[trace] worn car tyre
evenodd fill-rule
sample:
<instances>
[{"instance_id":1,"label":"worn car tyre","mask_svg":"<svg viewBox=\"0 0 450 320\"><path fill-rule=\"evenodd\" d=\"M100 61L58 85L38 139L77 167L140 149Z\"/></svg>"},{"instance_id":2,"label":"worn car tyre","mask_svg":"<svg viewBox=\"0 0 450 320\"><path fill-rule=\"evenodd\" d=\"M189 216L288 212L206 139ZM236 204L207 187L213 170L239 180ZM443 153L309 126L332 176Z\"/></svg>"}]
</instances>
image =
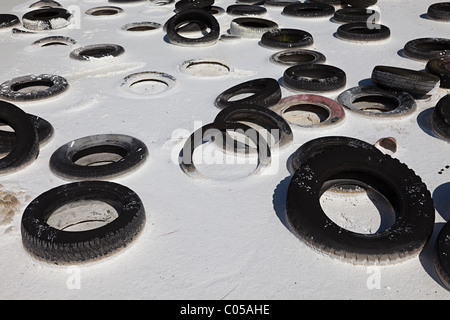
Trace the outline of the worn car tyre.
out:
<instances>
[{"instance_id":1,"label":"worn car tyre","mask_svg":"<svg viewBox=\"0 0 450 320\"><path fill-rule=\"evenodd\" d=\"M362 140L350 137L336 136L326 136L311 140L307 142L302 145L292 154L288 160L288 169L291 174L294 174L301 166L305 162L309 159L322 152L328 148L335 148L341 146L345 146L352 145L359 148L370 149L374 151L379 151L374 146Z\"/></svg>"},{"instance_id":2,"label":"worn car tyre","mask_svg":"<svg viewBox=\"0 0 450 320\"><path fill-rule=\"evenodd\" d=\"M426 72L433 74L439 77L440 79L440 87L449 89L450 87L450 57L446 57L448 58L438 58L432 59L428 61L426 66L425 69Z\"/></svg>"},{"instance_id":3,"label":"worn car tyre","mask_svg":"<svg viewBox=\"0 0 450 320\"><path fill-rule=\"evenodd\" d=\"M397 118L412 114L417 109L417 105L414 98L408 92L390 90L386 90L374 85L367 86L359 86L351 88L339 94L337 101L347 109L360 115L372 117L385 118Z\"/></svg>"},{"instance_id":4,"label":"worn car tyre","mask_svg":"<svg viewBox=\"0 0 450 320\"><path fill-rule=\"evenodd\" d=\"M314 64L307 64L303 65L299 65L293 66L285 70L283 77L283 84L294 90L300 90L317 92L337 90L345 86L346 82L346 73L341 69L330 65Z\"/></svg>"},{"instance_id":5,"label":"worn car tyre","mask_svg":"<svg viewBox=\"0 0 450 320\"><path fill-rule=\"evenodd\" d=\"M450 140L450 93L439 100L434 109L433 114L432 121L432 125L433 131L446 140Z\"/></svg>"},{"instance_id":6,"label":"worn car tyre","mask_svg":"<svg viewBox=\"0 0 450 320\"><path fill-rule=\"evenodd\" d=\"M8 14L0 14L0 29L4 29L16 26L20 24L20 20L16 15Z\"/></svg>"},{"instance_id":7,"label":"worn car tyre","mask_svg":"<svg viewBox=\"0 0 450 320\"><path fill-rule=\"evenodd\" d=\"M367 23L369 20L376 12L375 10L371 10L363 8L347 7L335 11L334 17L333 17L335 21L340 22L347 23L358 22L362 22Z\"/></svg>"},{"instance_id":8,"label":"worn car tyre","mask_svg":"<svg viewBox=\"0 0 450 320\"><path fill-rule=\"evenodd\" d=\"M265 107L269 107L275 104L280 100L282 95L280 86L277 80L270 78L261 78L247 81L234 86L224 91L216 98L215 103L216 107L223 108L240 104L250 104ZM247 94L252 93L250 96L237 100L229 101L234 97L243 94Z\"/></svg>"},{"instance_id":9,"label":"worn car tyre","mask_svg":"<svg viewBox=\"0 0 450 320\"><path fill-rule=\"evenodd\" d=\"M29 204L23 213L21 225L22 241L24 246L30 253L39 258L56 264L75 263L84 262L105 257L130 244L138 235L144 227L146 219L143 203L136 193L124 186L115 183L103 181L86 181L63 185L50 190L40 195ZM95 201L106 202L117 211L118 217L102 227L83 231L68 231L50 226L47 222L50 217L56 210L64 205L78 201Z\"/></svg>"},{"instance_id":10,"label":"worn car tyre","mask_svg":"<svg viewBox=\"0 0 450 320\"><path fill-rule=\"evenodd\" d=\"M169 41L173 44L181 46L209 46L216 43L220 35L220 27L218 22L214 16L206 11L206 10L194 8L181 11L168 20L167 25L167 36ZM205 25L211 30L199 38L188 38L179 34L179 26L185 22L194 22Z\"/></svg>"},{"instance_id":11,"label":"worn car tyre","mask_svg":"<svg viewBox=\"0 0 450 320\"><path fill-rule=\"evenodd\" d=\"M387 264L399 262L418 255L429 240L433 231L435 215L435 211L431 195L426 186L414 172L396 159L360 145L347 144L332 148L327 148L304 161L295 172L291 180L288 190L286 204L286 212L289 224L295 233L308 245L320 252L350 263L361 264ZM372 234L363 234L350 231L335 224L325 213L320 205L319 199L324 192L330 188L339 186L350 181L373 188L386 197L393 207L396 213L396 219L392 226L384 231Z\"/></svg>"},{"instance_id":12,"label":"worn car tyre","mask_svg":"<svg viewBox=\"0 0 450 320\"><path fill-rule=\"evenodd\" d=\"M236 105L225 108L218 113L214 121L215 123L236 122L250 122L266 129L270 133L274 131L278 133L275 137L275 142L279 148L291 143L293 139L293 134L290 126L285 119L275 112L270 109L254 105Z\"/></svg>"},{"instance_id":13,"label":"worn car tyre","mask_svg":"<svg viewBox=\"0 0 450 320\"><path fill-rule=\"evenodd\" d=\"M0 101L0 122L7 124L15 131L15 141L14 146L10 152L4 157L0 159L0 174L10 173L18 170L34 161L37 157L39 150L39 145L38 138L35 127L33 125L28 114L16 106L8 102Z\"/></svg>"},{"instance_id":14,"label":"worn car tyre","mask_svg":"<svg viewBox=\"0 0 450 320\"><path fill-rule=\"evenodd\" d=\"M317 64L326 62L326 57L321 53L317 51L304 49L287 49L274 54L270 57L270 61L276 64L291 66L295 65L308 64Z\"/></svg>"},{"instance_id":15,"label":"worn car tyre","mask_svg":"<svg viewBox=\"0 0 450 320\"><path fill-rule=\"evenodd\" d=\"M262 35L260 44L265 47L278 49L297 48L309 46L314 43L313 36L308 32L302 30L296 29L277 29L268 31Z\"/></svg>"},{"instance_id":16,"label":"worn car tyre","mask_svg":"<svg viewBox=\"0 0 450 320\"><path fill-rule=\"evenodd\" d=\"M54 75L43 74L41 75L31 75L19 77L5 82L0 85L0 98L11 101L32 101L45 99L57 96L65 92L70 87L66 79L60 76ZM23 89L34 87L45 87L45 89L37 90L23 90Z\"/></svg>"},{"instance_id":17,"label":"worn car tyre","mask_svg":"<svg viewBox=\"0 0 450 320\"><path fill-rule=\"evenodd\" d=\"M407 42L404 47L403 52L405 56L413 59L422 60L430 60L436 58L440 58L450 56L450 39L444 38L419 38Z\"/></svg>"},{"instance_id":18,"label":"worn car tyre","mask_svg":"<svg viewBox=\"0 0 450 320\"><path fill-rule=\"evenodd\" d=\"M115 177L127 173L141 165L148 156L148 151L146 145L141 141L131 136L116 134L105 134L83 137L65 144L58 148L52 155L50 159L50 168L52 172L61 177L70 180L82 180L103 179Z\"/></svg>"},{"instance_id":19,"label":"worn car tyre","mask_svg":"<svg viewBox=\"0 0 450 320\"><path fill-rule=\"evenodd\" d=\"M435 3L429 6L429 7L427 11L427 17L431 19L443 21L450 21L450 2L444 2L440 3Z\"/></svg>"},{"instance_id":20,"label":"worn car tyre","mask_svg":"<svg viewBox=\"0 0 450 320\"><path fill-rule=\"evenodd\" d=\"M405 91L413 94L422 95L428 95L433 93L438 88L440 81L440 77L427 73L409 69L387 66L376 66L373 70L371 78L372 82L382 88L397 91Z\"/></svg>"},{"instance_id":21,"label":"worn car tyre","mask_svg":"<svg viewBox=\"0 0 450 320\"><path fill-rule=\"evenodd\" d=\"M436 273L439 279L446 289L450 291L450 222L446 222L444 226L440 231L436 240L434 251L434 265Z\"/></svg>"},{"instance_id":22,"label":"worn car tyre","mask_svg":"<svg viewBox=\"0 0 450 320\"><path fill-rule=\"evenodd\" d=\"M49 140L53 134L54 130L53 126L46 120L37 116L29 114L31 122L35 128L38 137L39 145L41 146ZM8 153L12 151L16 144L16 137L15 133L7 131L0 131L0 154L4 154Z\"/></svg>"},{"instance_id":23,"label":"worn car tyre","mask_svg":"<svg viewBox=\"0 0 450 320\"><path fill-rule=\"evenodd\" d=\"M346 40L362 42L371 41L379 41L384 40L389 38L391 34L390 30L387 26L376 24L371 24L369 29L367 23L363 22L353 22L342 25L338 28L336 34L340 38Z\"/></svg>"},{"instance_id":24,"label":"worn car tyre","mask_svg":"<svg viewBox=\"0 0 450 320\"><path fill-rule=\"evenodd\" d=\"M35 31L52 30L60 29L66 27L70 25L70 19L72 15L70 12L63 8L51 7L53 8L46 8L34 10L25 14L22 19L23 25L26 29Z\"/></svg>"}]
</instances>

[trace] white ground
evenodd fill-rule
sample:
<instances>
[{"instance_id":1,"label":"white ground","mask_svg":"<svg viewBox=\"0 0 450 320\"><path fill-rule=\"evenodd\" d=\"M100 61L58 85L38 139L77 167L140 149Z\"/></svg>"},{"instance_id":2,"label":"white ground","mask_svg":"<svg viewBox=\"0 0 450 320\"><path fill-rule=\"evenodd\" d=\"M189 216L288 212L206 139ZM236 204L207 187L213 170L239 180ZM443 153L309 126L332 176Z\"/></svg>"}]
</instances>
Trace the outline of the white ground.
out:
<instances>
[{"instance_id":1,"label":"white ground","mask_svg":"<svg viewBox=\"0 0 450 320\"><path fill-rule=\"evenodd\" d=\"M13 35L10 31L0 32L1 54L0 83L22 75L49 73L67 77L71 89L61 96L41 102L17 103L20 107L49 121L55 128L54 138L41 149L38 159L28 167L16 173L2 177L0 192L14 196L18 201L3 201L9 209L0 223L0 299L126 298L136 299L448 299L450 295L438 281L432 265L432 244L444 221L450 218L448 198L450 173L444 166L450 165L448 143L433 135L429 121L430 110L447 91L441 89L430 98L418 101L418 110L408 117L396 120L364 118L347 111L345 120L339 126L321 130L294 127L294 143L274 154L274 164L268 174L246 176L234 181L196 180L184 174L171 160L183 145L174 132L189 134L201 124L211 123L218 111L213 102L218 94L235 84L262 77L281 78L285 68L271 63L268 58L277 51L261 47L256 40L221 41L210 47L193 48L176 46L166 42L163 29L143 34L127 33L119 29L125 24L142 21L164 22L173 15L174 4L158 7L145 4L123 6L125 13L113 18L85 17L83 13L90 8L108 3L100 0L79 1L61 0L61 4L82 13L72 27L35 35ZM420 175L434 197L436 209L436 227L431 242L419 256L401 264L371 268L344 263L319 254L303 244L288 228L284 214L284 202L290 176L285 164L290 154L306 141L325 135L352 136L374 144L381 137L396 137L399 151L394 155ZM131 188L142 198L147 214L147 223L142 234L132 246L107 259L75 267L49 265L32 258L22 246L20 228L21 214L30 201L47 190L68 182L60 179L49 170L48 159L60 145L77 138L102 133L120 133L134 136L144 141L149 149L149 160L136 171L113 180ZM326 55L328 64L342 68L348 76L347 88L368 82L374 66L381 64L423 70L426 63L402 57L401 50L407 41L422 37L448 37L450 24L426 19L423 15L434 0L414 1L380 0L381 22L391 28L392 35L389 40L374 44L345 42L333 36L339 25L326 19L306 20L282 16L280 8L269 8L265 18L276 21L280 26L307 30L314 36L315 44L310 48ZM172 89L150 96L135 95L120 88L121 80L134 72L162 71L177 78ZM70 51L82 45L109 43L122 45L127 52L119 58L88 62L69 59ZM230 66L235 71L228 75L216 77L195 76L181 72L180 65L190 59L216 59ZM74 47L34 47L31 43L47 35L67 35L78 41ZM3 1L0 5L0 12L22 16L33 1ZM365 197L342 201L333 212L341 212L349 201L361 208L374 208ZM217 17L225 34L233 17L224 14ZM215 5L225 8L234 1L218 0ZM283 88L283 98L297 93ZM335 99L341 91L325 95ZM326 208L334 208L328 200Z\"/></svg>"}]
</instances>

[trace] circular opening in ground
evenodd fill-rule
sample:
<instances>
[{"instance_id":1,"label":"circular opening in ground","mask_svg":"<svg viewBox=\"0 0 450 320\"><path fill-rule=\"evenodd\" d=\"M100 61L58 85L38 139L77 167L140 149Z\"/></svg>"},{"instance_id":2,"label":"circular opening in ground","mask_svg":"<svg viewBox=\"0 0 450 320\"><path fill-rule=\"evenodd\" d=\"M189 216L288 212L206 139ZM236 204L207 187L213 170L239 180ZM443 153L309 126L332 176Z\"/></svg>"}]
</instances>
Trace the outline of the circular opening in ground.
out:
<instances>
[{"instance_id":1,"label":"circular opening in ground","mask_svg":"<svg viewBox=\"0 0 450 320\"><path fill-rule=\"evenodd\" d=\"M84 166L98 166L110 164L122 160L124 156L126 156L128 152L123 148L119 146L102 145L100 146L96 146L84 149L77 152L72 156L72 162L77 165Z\"/></svg>"},{"instance_id":2,"label":"circular opening in ground","mask_svg":"<svg viewBox=\"0 0 450 320\"><path fill-rule=\"evenodd\" d=\"M352 103L353 107L363 111L373 113L377 113L390 112L398 108L400 105L399 101L395 98L390 96L383 95L379 95L373 94L375 95L366 95L356 98Z\"/></svg>"},{"instance_id":3,"label":"circular opening in ground","mask_svg":"<svg viewBox=\"0 0 450 320\"><path fill-rule=\"evenodd\" d=\"M380 233L388 229L395 224L396 216L395 211L390 202L380 193L369 186L353 185L353 186L363 192L336 192L331 188L325 191L320 198L320 204L322 209L329 219L339 226L349 231L361 234L375 234ZM349 184L344 186L347 188L352 185Z\"/></svg>"},{"instance_id":4,"label":"circular opening in ground","mask_svg":"<svg viewBox=\"0 0 450 320\"><path fill-rule=\"evenodd\" d=\"M288 122L299 125L304 126L308 126L317 125L323 122L329 118L330 114L329 110L324 107L320 105L310 104L307 103L303 104L299 104L291 106L287 108L283 111L283 116Z\"/></svg>"},{"instance_id":5,"label":"circular opening in ground","mask_svg":"<svg viewBox=\"0 0 450 320\"><path fill-rule=\"evenodd\" d=\"M115 220L118 216L117 211L110 205L102 201L94 200L81 200L79 201L72 202L62 206L53 212L47 220L47 224L56 229L69 232L78 232L96 229L106 225Z\"/></svg>"}]
</instances>

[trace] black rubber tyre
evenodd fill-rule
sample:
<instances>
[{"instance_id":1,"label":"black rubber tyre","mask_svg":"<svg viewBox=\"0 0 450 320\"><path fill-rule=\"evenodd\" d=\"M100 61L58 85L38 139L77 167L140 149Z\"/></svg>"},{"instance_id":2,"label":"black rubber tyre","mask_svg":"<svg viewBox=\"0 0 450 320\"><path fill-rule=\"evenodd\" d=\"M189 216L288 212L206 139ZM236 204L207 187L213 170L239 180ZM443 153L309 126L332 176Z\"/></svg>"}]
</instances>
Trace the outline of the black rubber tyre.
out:
<instances>
[{"instance_id":1,"label":"black rubber tyre","mask_svg":"<svg viewBox=\"0 0 450 320\"><path fill-rule=\"evenodd\" d=\"M0 29L4 29L16 26L20 24L20 20L17 16L10 14L0 14Z\"/></svg>"},{"instance_id":2,"label":"black rubber tyre","mask_svg":"<svg viewBox=\"0 0 450 320\"><path fill-rule=\"evenodd\" d=\"M419 254L430 238L434 228L435 211L431 195L426 186L414 172L396 159L369 148L359 145L349 144L326 149L303 162L293 175L288 190L286 204L286 212L289 224L294 231L306 244L323 253L351 263L360 264L383 264L394 263L408 259ZM392 205L396 213L396 219L393 225L385 231L373 234L361 234L344 229L333 222L324 212L320 205L320 197L327 189L355 182L363 186L369 186L385 196Z\"/></svg>"},{"instance_id":3,"label":"black rubber tyre","mask_svg":"<svg viewBox=\"0 0 450 320\"><path fill-rule=\"evenodd\" d=\"M339 68L330 65L314 64L307 64L303 65L299 65L293 66L285 70L283 77L283 84L289 88L296 90L300 90L317 92L337 90L345 86L346 84L346 75L344 71Z\"/></svg>"},{"instance_id":4,"label":"black rubber tyre","mask_svg":"<svg viewBox=\"0 0 450 320\"><path fill-rule=\"evenodd\" d=\"M21 229L23 245L30 253L39 258L56 264L75 263L84 262L110 255L120 249L127 246L131 241L135 239L144 227L146 219L143 203L136 193L124 186L115 183L102 181L87 181L63 185L50 190L40 195L27 206L22 217ZM111 222L99 228L77 232L60 230L50 226L47 222L54 211L66 204L82 200L87 201L102 201L113 207L117 211L118 217Z\"/></svg>"},{"instance_id":5,"label":"black rubber tyre","mask_svg":"<svg viewBox=\"0 0 450 320\"><path fill-rule=\"evenodd\" d=\"M33 125L28 114L16 106L8 102L0 101L0 122L8 125L15 131L15 143L13 149L4 157L0 159L0 172L1 174L14 172L27 165L28 165L36 159L39 151L39 145L38 138L35 127Z\"/></svg>"},{"instance_id":6,"label":"black rubber tyre","mask_svg":"<svg viewBox=\"0 0 450 320\"><path fill-rule=\"evenodd\" d=\"M450 140L450 93L439 100L434 109L433 116L432 125L433 131L442 137L447 140Z\"/></svg>"},{"instance_id":7,"label":"black rubber tyre","mask_svg":"<svg viewBox=\"0 0 450 320\"><path fill-rule=\"evenodd\" d=\"M77 60L84 61L89 61L92 59L100 59L110 57L117 57L125 53L125 49L122 46L113 44L96 44L94 45L89 45L78 48L74 50L70 53L70 58Z\"/></svg>"},{"instance_id":8,"label":"black rubber tyre","mask_svg":"<svg viewBox=\"0 0 450 320\"><path fill-rule=\"evenodd\" d=\"M335 8L332 5L324 3L305 3L295 2L297 3L290 4L284 7L281 14L288 16L307 18L316 18L332 16L335 12Z\"/></svg>"},{"instance_id":9,"label":"black rubber tyre","mask_svg":"<svg viewBox=\"0 0 450 320\"><path fill-rule=\"evenodd\" d=\"M377 151L381 153L379 150L372 145L364 141L357 139L349 137L335 136L327 136L314 139L307 142L300 146L291 156L288 160L288 169L291 174L294 174L301 166L305 162L309 159L329 148L335 148L339 146L345 146L352 145L359 148L370 149L376 152Z\"/></svg>"},{"instance_id":10,"label":"black rubber tyre","mask_svg":"<svg viewBox=\"0 0 450 320\"><path fill-rule=\"evenodd\" d=\"M175 12L177 13L190 9L200 9L209 7L213 5L215 1L213 0L180 0L175 3Z\"/></svg>"},{"instance_id":11,"label":"black rubber tyre","mask_svg":"<svg viewBox=\"0 0 450 320\"><path fill-rule=\"evenodd\" d=\"M371 78L372 82L382 88L397 91L405 91L412 94L423 95L431 94L436 88L440 81L439 77L428 73L402 68L387 66L376 66L373 70Z\"/></svg>"},{"instance_id":12,"label":"black rubber tyre","mask_svg":"<svg viewBox=\"0 0 450 320\"><path fill-rule=\"evenodd\" d=\"M346 7L336 11L334 14L334 20L338 22L351 23L358 22L362 22L367 23L369 20L372 15L376 13L376 11L374 10L370 10L363 8Z\"/></svg>"},{"instance_id":13,"label":"black rubber tyre","mask_svg":"<svg viewBox=\"0 0 450 320\"><path fill-rule=\"evenodd\" d=\"M366 22L354 22L352 23L348 23L341 26L337 29L336 35L340 38L345 40L366 42L367 41L379 41L384 40L389 38L391 33L389 28L383 25L376 24L372 24L369 29Z\"/></svg>"},{"instance_id":14,"label":"black rubber tyre","mask_svg":"<svg viewBox=\"0 0 450 320\"><path fill-rule=\"evenodd\" d=\"M234 130L239 131L244 134L256 145L258 156L258 165L256 169L253 173L256 173L260 171L271 163L271 153L270 148L267 142L260 134L258 130L256 130L245 124L237 122L214 122L204 126L193 133L191 135L186 141L180 153L180 166L183 172L194 178L203 178L203 175L197 170L193 161L193 154L195 149L206 141L214 139L217 142L215 138L219 135L224 137L228 130ZM225 143L227 139L223 138L224 143L222 146L225 150L227 146Z\"/></svg>"},{"instance_id":15,"label":"black rubber tyre","mask_svg":"<svg viewBox=\"0 0 450 320\"><path fill-rule=\"evenodd\" d=\"M436 273L439 279L446 289L450 291L450 222L447 222L444 226L440 231L436 240L434 251L434 264Z\"/></svg>"},{"instance_id":16,"label":"black rubber tyre","mask_svg":"<svg viewBox=\"0 0 450 320\"><path fill-rule=\"evenodd\" d=\"M180 12L168 20L167 25L167 36L169 41L173 44L181 46L207 46L215 44L220 35L220 27L218 22L215 17L206 11L201 9L188 9ZM211 31L199 38L188 38L181 36L178 32L179 26L185 22L194 22L206 25Z\"/></svg>"},{"instance_id":17,"label":"black rubber tyre","mask_svg":"<svg viewBox=\"0 0 450 320\"><path fill-rule=\"evenodd\" d=\"M435 75L439 77L440 79L440 87L450 89L450 57L446 57L448 58L439 58L431 59L427 64L425 70L427 72Z\"/></svg>"},{"instance_id":18,"label":"black rubber tyre","mask_svg":"<svg viewBox=\"0 0 450 320\"><path fill-rule=\"evenodd\" d=\"M43 74L44 75L32 75L20 77L5 82L0 85L0 98L11 101L32 101L50 98L61 94L69 88L69 85L66 79L60 76ZM22 89L37 86L47 87L47 89L40 90L22 91Z\"/></svg>"},{"instance_id":19,"label":"black rubber tyre","mask_svg":"<svg viewBox=\"0 0 450 320\"><path fill-rule=\"evenodd\" d=\"M235 106L227 107L218 113L214 121L215 123L238 122L250 122L258 125L269 131L269 133L276 131L278 134L275 138L275 142L280 148L292 142L293 138L293 134L290 126L285 119L270 109L254 105L237 105Z\"/></svg>"},{"instance_id":20,"label":"black rubber tyre","mask_svg":"<svg viewBox=\"0 0 450 320\"><path fill-rule=\"evenodd\" d=\"M71 13L63 8L59 8L53 7L49 8L39 9L29 12L24 15L22 19L23 25L26 29L35 31L50 30L60 29L66 27L70 24Z\"/></svg>"},{"instance_id":21,"label":"black rubber tyre","mask_svg":"<svg viewBox=\"0 0 450 320\"><path fill-rule=\"evenodd\" d=\"M427 17L431 19L445 21L450 21L450 2L443 2L441 3L437 3L430 5L427 11Z\"/></svg>"},{"instance_id":22,"label":"black rubber tyre","mask_svg":"<svg viewBox=\"0 0 450 320\"><path fill-rule=\"evenodd\" d=\"M409 41L405 45L403 51L404 55L410 58L420 60L430 60L436 58L440 58L450 56L450 39L444 38L420 38Z\"/></svg>"},{"instance_id":23,"label":"black rubber tyre","mask_svg":"<svg viewBox=\"0 0 450 320\"><path fill-rule=\"evenodd\" d=\"M130 136L114 134L105 134L85 137L72 141L59 147L52 155L50 159L50 168L52 172L61 177L70 180L87 180L112 178L127 173L141 165L148 156L148 151L146 146L142 141ZM109 157L104 155L109 153Z\"/></svg>"},{"instance_id":24,"label":"black rubber tyre","mask_svg":"<svg viewBox=\"0 0 450 320\"><path fill-rule=\"evenodd\" d=\"M270 78L261 78L244 82L230 88L221 93L215 100L215 105L220 108L224 108L236 105L248 104L261 106L262 107L269 107L275 104L280 100L282 95L280 86L277 80ZM231 98L242 94L246 94L251 92L253 95L234 101L230 101Z\"/></svg>"},{"instance_id":25,"label":"black rubber tyre","mask_svg":"<svg viewBox=\"0 0 450 320\"><path fill-rule=\"evenodd\" d=\"M263 7L255 5L237 4L232 5L228 6L226 12L231 15L243 16L252 15L263 15L267 13L267 9Z\"/></svg>"},{"instance_id":26,"label":"black rubber tyre","mask_svg":"<svg viewBox=\"0 0 450 320\"><path fill-rule=\"evenodd\" d=\"M344 3L356 8L366 8L377 3L378 0L342 0Z\"/></svg>"},{"instance_id":27,"label":"black rubber tyre","mask_svg":"<svg viewBox=\"0 0 450 320\"><path fill-rule=\"evenodd\" d=\"M278 52L274 54L270 57L270 61L277 64L292 66L294 65L311 64L317 64L326 62L326 57L321 53L316 51L303 49L294 49L292 50L286 50Z\"/></svg>"},{"instance_id":28,"label":"black rubber tyre","mask_svg":"<svg viewBox=\"0 0 450 320\"><path fill-rule=\"evenodd\" d=\"M417 105L415 100L409 93L401 91L386 90L374 85L367 86L359 86L351 88L339 94L337 100L341 105L355 113L365 116L380 118L397 118L412 114L417 109Z\"/></svg>"},{"instance_id":29,"label":"black rubber tyre","mask_svg":"<svg viewBox=\"0 0 450 320\"><path fill-rule=\"evenodd\" d=\"M29 117L34 127L35 127L38 138L39 144L41 146L47 142L52 136L54 132L53 126L47 121L37 116L29 114ZM0 154L4 154L9 153L13 150L16 144L16 136L14 132L4 131L0 131Z\"/></svg>"},{"instance_id":30,"label":"black rubber tyre","mask_svg":"<svg viewBox=\"0 0 450 320\"><path fill-rule=\"evenodd\" d=\"M296 29L277 29L266 32L262 35L260 44L265 47L272 48L280 49L295 48L299 48L309 46L314 43L313 36L308 32L302 30Z\"/></svg>"}]
</instances>

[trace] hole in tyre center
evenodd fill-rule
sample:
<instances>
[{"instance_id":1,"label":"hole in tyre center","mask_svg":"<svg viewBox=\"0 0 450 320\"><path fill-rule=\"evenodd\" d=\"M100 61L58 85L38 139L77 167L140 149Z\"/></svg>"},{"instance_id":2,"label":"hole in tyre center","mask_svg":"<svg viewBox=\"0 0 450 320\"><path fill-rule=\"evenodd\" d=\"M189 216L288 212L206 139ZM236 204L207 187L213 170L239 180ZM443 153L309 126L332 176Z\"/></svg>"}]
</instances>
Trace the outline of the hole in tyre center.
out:
<instances>
[{"instance_id":1,"label":"hole in tyre center","mask_svg":"<svg viewBox=\"0 0 450 320\"><path fill-rule=\"evenodd\" d=\"M298 78L307 79L321 79L328 78L334 76L334 72L329 70L315 69L310 69L312 70L307 69L304 69L300 70L295 70L294 76Z\"/></svg>"},{"instance_id":2,"label":"hole in tyre center","mask_svg":"<svg viewBox=\"0 0 450 320\"><path fill-rule=\"evenodd\" d=\"M366 112L376 113L389 112L394 110L398 108L400 104L398 100L392 97L380 95L367 95L356 98L352 103L353 107Z\"/></svg>"},{"instance_id":3,"label":"hole in tyre center","mask_svg":"<svg viewBox=\"0 0 450 320\"><path fill-rule=\"evenodd\" d=\"M185 21L177 25L176 25L175 29L178 34L186 38L191 38L193 39L202 37L210 33L211 32L211 28L207 25L204 23L200 21L193 20L191 21Z\"/></svg>"},{"instance_id":4,"label":"hole in tyre center","mask_svg":"<svg viewBox=\"0 0 450 320\"><path fill-rule=\"evenodd\" d=\"M257 94L254 92L238 92L234 94L229 98L228 97L228 102L234 102L243 100L251 97Z\"/></svg>"},{"instance_id":5,"label":"hole in tyre center","mask_svg":"<svg viewBox=\"0 0 450 320\"><path fill-rule=\"evenodd\" d=\"M423 42L416 43L416 48L422 51L441 51L450 50L450 42L425 42L427 41Z\"/></svg>"},{"instance_id":6,"label":"hole in tyre center","mask_svg":"<svg viewBox=\"0 0 450 320\"><path fill-rule=\"evenodd\" d=\"M376 28L358 27L348 28L347 32L355 34L365 34L367 35L380 33L380 29Z\"/></svg>"},{"instance_id":7,"label":"hole in tyre center","mask_svg":"<svg viewBox=\"0 0 450 320\"><path fill-rule=\"evenodd\" d=\"M116 51L116 48L112 47L98 47L100 48L96 48L83 50L78 54L81 56L97 58L100 58L108 56L112 54Z\"/></svg>"},{"instance_id":8,"label":"hole in tyre center","mask_svg":"<svg viewBox=\"0 0 450 320\"><path fill-rule=\"evenodd\" d=\"M323 211L329 219L339 226L349 231L361 234L375 234L380 233L388 229L395 224L396 216L396 212L392 205L386 197L372 187L354 181L340 184L336 184L326 190L320 197L320 204Z\"/></svg>"},{"instance_id":9,"label":"hole in tyre center","mask_svg":"<svg viewBox=\"0 0 450 320\"><path fill-rule=\"evenodd\" d=\"M89 14L93 16L109 16L118 14L120 11L116 9L108 9L104 8L106 9L99 9L91 11Z\"/></svg>"},{"instance_id":10,"label":"hole in tyre center","mask_svg":"<svg viewBox=\"0 0 450 320\"><path fill-rule=\"evenodd\" d=\"M294 53L292 54L284 54L279 56L278 58L279 60L284 62L299 63L310 62L315 60L315 58L313 55L307 54L298 53Z\"/></svg>"},{"instance_id":11,"label":"hole in tyre center","mask_svg":"<svg viewBox=\"0 0 450 320\"><path fill-rule=\"evenodd\" d=\"M96 229L108 224L115 220L118 216L118 212L110 205L102 201L94 200L81 200L66 204L60 207L52 213L50 215L47 220L47 224L56 229L69 232L78 232Z\"/></svg>"},{"instance_id":12,"label":"hole in tyre center","mask_svg":"<svg viewBox=\"0 0 450 320\"><path fill-rule=\"evenodd\" d=\"M18 83L11 86L12 91L18 92L21 93L29 93L42 91L52 87L54 84L52 81L48 80L35 80L37 81L33 81L22 83Z\"/></svg>"},{"instance_id":13,"label":"hole in tyre center","mask_svg":"<svg viewBox=\"0 0 450 320\"><path fill-rule=\"evenodd\" d=\"M233 180L245 177L251 175L256 169L258 165L258 154L252 151L256 151L256 146L252 140L246 135L236 130L227 130L228 136L221 133L214 134L209 140L204 140L202 145L196 148L193 153L192 160L195 165L197 170L204 176L217 180ZM234 149L234 145L238 146L238 149Z\"/></svg>"},{"instance_id":14,"label":"hole in tyre center","mask_svg":"<svg viewBox=\"0 0 450 320\"><path fill-rule=\"evenodd\" d=\"M34 13L33 16L34 18L43 19L55 17L59 15L59 11L50 10L46 10L46 11Z\"/></svg>"},{"instance_id":15,"label":"hole in tyre center","mask_svg":"<svg viewBox=\"0 0 450 320\"><path fill-rule=\"evenodd\" d=\"M74 164L82 166L97 166L111 164L121 160L128 154L127 150L119 146L111 145L102 145L100 146L96 146L84 149L77 152L71 157L71 160Z\"/></svg>"},{"instance_id":16,"label":"hole in tyre center","mask_svg":"<svg viewBox=\"0 0 450 320\"><path fill-rule=\"evenodd\" d=\"M243 21L239 22L239 24L244 27L257 28L266 28L271 26L267 23L263 21Z\"/></svg>"},{"instance_id":17,"label":"hole in tyre center","mask_svg":"<svg viewBox=\"0 0 450 320\"><path fill-rule=\"evenodd\" d=\"M129 87L131 91L135 93L142 94L155 94L163 92L168 89L169 85L165 82L161 80L157 79L143 79L135 82L131 83Z\"/></svg>"},{"instance_id":18,"label":"hole in tyre center","mask_svg":"<svg viewBox=\"0 0 450 320\"><path fill-rule=\"evenodd\" d=\"M310 104L304 103L306 104L300 104L294 105L289 107L283 111L283 116L288 122L300 125L307 126L316 125L322 123L330 117L330 113L329 110L320 105Z\"/></svg>"},{"instance_id":19,"label":"hole in tyre center","mask_svg":"<svg viewBox=\"0 0 450 320\"><path fill-rule=\"evenodd\" d=\"M157 27L153 25L143 25L141 26L137 26L131 27L126 29L126 31L135 32L140 32L153 30L157 29Z\"/></svg>"},{"instance_id":20,"label":"hole in tyre center","mask_svg":"<svg viewBox=\"0 0 450 320\"><path fill-rule=\"evenodd\" d=\"M185 66L185 70L194 75L205 76L217 76L224 75L230 72L230 68L226 65L220 62L212 61L191 61Z\"/></svg>"},{"instance_id":21,"label":"hole in tyre center","mask_svg":"<svg viewBox=\"0 0 450 320\"><path fill-rule=\"evenodd\" d=\"M43 44L41 47L59 46L68 46L68 44L67 43L59 42L48 42L50 43Z\"/></svg>"},{"instance_id":22,"label":"hole in tyre center","mask_svg":"<svg viewBox=\"0 0 450 320\"><path fill-rule=\"evenodd\" d=\"M293 42L303 40L308 37L305 36L307 35L303 35L291 33L278 33L280 34L275 34L275 35L271 37L271 39L282 42Z\"/></svg>"}]
</instances>

